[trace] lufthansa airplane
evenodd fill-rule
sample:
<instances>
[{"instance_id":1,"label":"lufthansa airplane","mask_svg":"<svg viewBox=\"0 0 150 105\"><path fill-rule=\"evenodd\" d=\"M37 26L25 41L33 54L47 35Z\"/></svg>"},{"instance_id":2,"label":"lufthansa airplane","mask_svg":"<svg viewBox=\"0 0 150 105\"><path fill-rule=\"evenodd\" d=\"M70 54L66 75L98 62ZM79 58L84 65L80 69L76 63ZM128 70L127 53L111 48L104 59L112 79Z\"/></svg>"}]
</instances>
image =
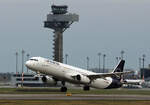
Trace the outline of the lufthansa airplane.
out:
<instances>
[{"instance_id":1,"label":"lufthansa airplane","mask_svg":"<svg viewBox=\"0 0 150 105\"><path fill-rule=\"evenodd\" d=\"M120 61L113 71L110 73L97 73L93 72L83 69L75 67L65 64L50 60L45 58L39 57L33 57L26 61L25 65L30 69L38 73L41 73L46 75L47 76L43 76L42 80L53 82L55 84L57 84L57 81L61 81L62 82L62 86L60 90L63 92L65 92L67 91L67 87L65 86L65 82L70 82L70 83L83 85L83 89L86 90L90 90L90 87L94 88L103 89L118 88L122 86L121 77L124 74L131 73L129 72L123 72L124 65L125 61L124 60L120 60Z\"/></svg>"}]
</instances>

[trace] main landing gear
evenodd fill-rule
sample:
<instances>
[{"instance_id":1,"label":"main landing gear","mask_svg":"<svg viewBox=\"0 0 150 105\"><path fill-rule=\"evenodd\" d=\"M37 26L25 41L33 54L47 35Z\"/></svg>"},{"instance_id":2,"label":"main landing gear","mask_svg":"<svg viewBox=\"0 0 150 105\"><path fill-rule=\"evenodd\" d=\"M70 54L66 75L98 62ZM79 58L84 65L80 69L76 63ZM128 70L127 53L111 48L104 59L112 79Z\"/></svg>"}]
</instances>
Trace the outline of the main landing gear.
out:
<instances>
[{"instance_id":1,"label":"main landing gear","mask_svg":"<svg viewBox=\"0 0 150 105\"><path fill-rule=\"evenodd\" d=\"M66 82L62 81L62 85L63 85L60 90L62 92L67 92L67 86L66 88L65 83Z\"/></svg>"},{"instance_id":2,"label":"main landing gear","mask_svg":"<svg viewBox=\"0 0 150 105\"><path fill-rule=\"evenodd\" d=\"M67 92L67 87L63 86L62 88L61 86L61 90L60 88L61 92Z\"/></svg>"},{"instance_id":3,"label":"main landing gear","mask_svg":"<svg viewBox=\"0 0 150 105\"><path fill-rule=\"evenodd\" d=\"M88 86L84 86L83 89L85 91L89 91L90 89L90 87Z\"/></svg>"}]
</instances>

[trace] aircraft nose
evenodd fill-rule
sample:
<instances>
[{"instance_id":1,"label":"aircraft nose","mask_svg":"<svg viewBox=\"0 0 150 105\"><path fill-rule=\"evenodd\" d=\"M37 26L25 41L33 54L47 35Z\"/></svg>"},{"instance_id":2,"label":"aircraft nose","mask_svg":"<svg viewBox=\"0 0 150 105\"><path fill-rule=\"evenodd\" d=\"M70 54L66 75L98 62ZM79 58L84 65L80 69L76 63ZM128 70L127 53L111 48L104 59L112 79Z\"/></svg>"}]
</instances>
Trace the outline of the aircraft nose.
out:
<instances>
[{"instance_id":1,"label":"aircraft nose","mask_svg":"<svg viewBox=\"0 0 150 105\"><path fill-rule=\"evenodd\" d=\"M31 64L30 61L26 61L25 65L26 67L30 67Z\"/></svg>"}]
</instances>

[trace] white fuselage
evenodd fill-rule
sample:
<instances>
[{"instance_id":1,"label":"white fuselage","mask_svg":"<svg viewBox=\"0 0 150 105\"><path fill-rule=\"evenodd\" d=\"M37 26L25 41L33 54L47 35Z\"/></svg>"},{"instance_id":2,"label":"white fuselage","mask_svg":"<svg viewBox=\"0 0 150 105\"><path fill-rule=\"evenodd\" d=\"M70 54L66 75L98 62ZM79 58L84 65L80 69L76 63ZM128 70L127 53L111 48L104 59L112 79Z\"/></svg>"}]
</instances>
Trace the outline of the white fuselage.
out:
<instances>
[{"instance_id":1,"label":"white fuselage","mask_svg":"<svg viewBox=\"0 0 150 105\"><path fill-rule=\"evenodd\" d=\"M141 79L135 79L137 80L131 79L126 79L125 82L126 84L137 85L142 85L145 81Z\"/></svg>"},{"instance_id":2,"label":"white fuselage","mask_svg":"<svg viewBox=\"0 0 150 105\"><path fill-rule=\"evenodd\" d=\"M90 87L99 88L105 88L109 87L113 80L111 77L100 78L90 81L90 79L85 75L89 75L96 74L96 73L82 69L68 65L53 61L40 57L36 57L34 58L33 56L33 58L26 62L26 66L30 69L34 71L42 73L48 75L50 75L60 80L61 81L66 81L71 83L78 84L89 85ZM79 81L73 78L73 76L77 75L81 75L84 77L80 77L84 80L80 81Z\"/></svg>"}]
</instances>

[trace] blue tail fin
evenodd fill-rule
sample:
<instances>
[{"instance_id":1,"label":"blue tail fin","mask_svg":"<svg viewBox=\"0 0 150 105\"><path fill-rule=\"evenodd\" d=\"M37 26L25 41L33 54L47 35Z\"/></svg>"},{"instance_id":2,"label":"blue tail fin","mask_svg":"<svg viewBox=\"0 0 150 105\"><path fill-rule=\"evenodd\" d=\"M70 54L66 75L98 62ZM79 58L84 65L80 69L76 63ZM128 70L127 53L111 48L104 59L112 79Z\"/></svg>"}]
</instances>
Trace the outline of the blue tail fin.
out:
<instances>
[{"instance_id":1,"label":"blue tail fin","mask_svg":"<svg viewBox=\"0 0 150 105\"><path fill-rule=\"evenodd\" d=\"M120 61L116 67L113 71L112 73L117 72L123 72L125 61L126 60L120 60Z\"/></svg>"}]
</instances>

